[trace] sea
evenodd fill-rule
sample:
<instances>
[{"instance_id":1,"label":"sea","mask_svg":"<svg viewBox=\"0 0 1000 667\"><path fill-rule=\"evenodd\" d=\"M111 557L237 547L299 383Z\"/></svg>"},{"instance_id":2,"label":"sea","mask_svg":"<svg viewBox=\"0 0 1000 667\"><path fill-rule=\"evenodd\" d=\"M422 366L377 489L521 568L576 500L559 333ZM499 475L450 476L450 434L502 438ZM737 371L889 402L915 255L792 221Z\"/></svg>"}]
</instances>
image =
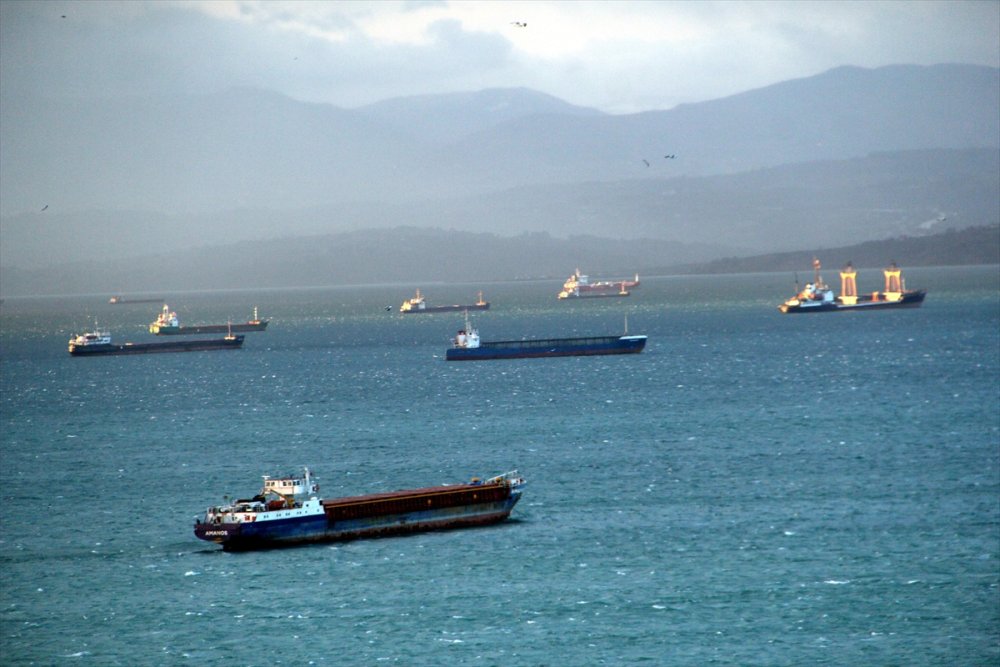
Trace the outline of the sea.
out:
<instances>
[{"instance_id":1,"label":"sea","mask_svg":"<svg viewBox=\"0 0 1000 667\"><path fill-rule=\"evenodd\" d=\"M492 283L350 286L157 294L188 324L246 321L255 305L271 325L235 351L79 358L67 354L69 336L99 326L121 341L146 341L160 303L109 305L108 294L3 299L0 309L0 665L19 665L296 665L997 665L1000 661L1000 268L987 266L906 269L907 286L929 290L922 308L783 316L776 306L794 292L795 275L645 276L630 297L558 302L561 279ZM228 496L247 497L261 489L261 477L298 471L311 468L327 497L454 483L516 470L528 483L509 520L490 527L230 554L193 536L193 519ZM484 340L632 333L650 337L642 355L446 363L445 351L465 320L462 313L402 315L397 308L418 286L430 304L472 303L481 289L492 308L469 315ZM859 288L881 290L881 270L861 269Z\"/></svg>"}]
</instances>

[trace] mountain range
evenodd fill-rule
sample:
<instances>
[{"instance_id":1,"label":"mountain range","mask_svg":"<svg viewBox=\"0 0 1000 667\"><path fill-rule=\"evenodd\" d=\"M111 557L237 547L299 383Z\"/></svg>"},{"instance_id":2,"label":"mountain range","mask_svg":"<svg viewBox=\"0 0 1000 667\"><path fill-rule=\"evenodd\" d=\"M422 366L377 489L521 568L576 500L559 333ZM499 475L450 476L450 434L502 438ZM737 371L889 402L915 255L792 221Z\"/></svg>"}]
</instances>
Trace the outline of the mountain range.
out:
<instances>
[{"instance_id":1,"label":"mountain range","mask_svg":"<svg viewBox=\"0 0 1000 667\"><path fill-rule=\"evenodd\" d=\"M705 249L654 239L613 239L590 236L557 238L545 233L527 233L514 236L407 227L257 241L122 259L104 263L85 261L38 269L0 269L0 281L5 295L70 294L164 293L210 289L258 289L394 283L411 287L433 283L482 283L521 280L563 280L578 267L592 275L613 278L640 275L672 275L810 270L812 256L818 256L834 267L851 260L859 267L879 267L897 259L905 266L1000 264L1000 226L948 229L932 235L886 239L841 247L811 245L800 251L692 262L695 257L712 255Z\"/></svg>"},{"instance_id":2,"label":"mountain range","mask_svg":"<svg viewBox=\"0 0 1000 667\"><path fill-rule=\"evenodd\" d=\"M116 98L2 98L0 106L0 270L31 270L88 261L123 264L156 253L197 257L217 245L335 235L369 229L375 239L398 227L488 234L506 238L543 233L555 238L590 237L658 243L664 264L859 242L1000 223L1000 69L970 65L900 66L871 69L845 67L725 98L640 114L608 115L523 88L391 99L355 109L303 103L272 92L243 88L204 95ZM370 259L389 272L400 263L398 255ZM337 262L350 259L334 250Z\"/></svg>"}]
</instances>

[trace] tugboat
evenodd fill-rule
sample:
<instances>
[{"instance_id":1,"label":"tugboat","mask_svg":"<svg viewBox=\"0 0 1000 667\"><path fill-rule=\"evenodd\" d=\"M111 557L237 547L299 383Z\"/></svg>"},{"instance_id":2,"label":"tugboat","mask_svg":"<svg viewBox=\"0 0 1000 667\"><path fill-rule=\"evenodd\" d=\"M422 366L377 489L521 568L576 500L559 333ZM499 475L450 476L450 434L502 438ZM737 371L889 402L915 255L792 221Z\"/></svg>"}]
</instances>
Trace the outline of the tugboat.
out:
<instances>
[{"instance_id":1,"label":"tugboat","mask_svg":"<svg viewBox=\"0 0 1000 667\"><path fill-rule=\"evenodd\" d=\"M194 534L200 539L220 544L225 551L245 550L308 543L393 535L425 531L489 525L506 519L520 498L525 481L513 471L484 480L476 478L466 484L448 485L325 500L318 497L319 485L306 467L303 474L274 478L265 475L263 489L252 498L235 500L225 505L209 507L203 516L195 517Z\"/></svg>"},{"instance_id":2,"label":"tugboat","mask_svg":"<svg viewBox=\"0 0 1000 667\"><path fill-rule=\"evenodd\" d=\"M425 301L419 289L417 289L415 296L403 302L399 309L402 314L409 314L451 312L465 310L488 310L490 306L489 302L484 301L482 290L478 294L478 299L475 304L463 305L458 304L437 306L428 306Z\"/></svg>"},{"instance_id":3,"label":"tugboat","mask_svg":"<svg viewBox=\"0 0 1000 667\"><path fill-rule=\"evenodd\" d=\"M832 289L824 283L820 273L821 265L819 259L813 258L814 280L795 296L787 300L779 306L779 310L784 314L912 307L920 307L926 295L926 290L907 290L901 275L901 270L894 261L883 271L885 279L885 288L883 292L873 292L869 295L858 295L856 283L856 271L850 262L840 271L841 283L841 294L838 298Z\"/></svg>"},{"instance_id":4,"label":"tugboat","mask_svg":"<svg viewBox=\"0 0 1000 667\"><path fill-rule=\"evenodd\" d=\"M162 311L156 320L149 325L149 332L156 335L178 335L235 332L253 332L266 330L269 320L259 320L256 306L254 307L253 318L244 323L185 326L181 326L176 312L170 311L169 306L164 304Z\"/></svg>"}]
</instances>

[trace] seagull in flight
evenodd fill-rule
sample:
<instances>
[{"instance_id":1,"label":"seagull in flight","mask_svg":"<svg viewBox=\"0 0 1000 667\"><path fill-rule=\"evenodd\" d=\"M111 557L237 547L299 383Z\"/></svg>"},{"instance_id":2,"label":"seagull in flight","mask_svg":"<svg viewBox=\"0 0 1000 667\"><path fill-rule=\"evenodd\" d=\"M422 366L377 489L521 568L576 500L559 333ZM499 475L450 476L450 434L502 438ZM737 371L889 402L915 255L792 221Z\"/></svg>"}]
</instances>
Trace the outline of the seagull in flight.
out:
<instances>
[{"instance_id":1,"label":"seagull in flight","mask_svg":"<svg viewBox=\"0 0 1000 667\"><path fill-rule=\"evenodd\" d=\"M49 206L47 205L46 205L40 210L43 211L47 210Z\"/></svg>"},{"instance_id":2,"label":"seagull in flight","mask_svg":"<svg viewBox=\"0 0 1000 667\"><path fill-rule=\"evenodd\" d=\"M523 28L527 26L527 22L515 21L510 23L513 25L517 27Z\"/></svg>"},{"instance_id":3,"label":"seagull in flight","mask_svg":"<svg viewBox=\"0 0 1000 667\"><path fill-rule=\"evenodd\" d=\"M675 159L677 155L671 154L669 155L664 156L666 160L667 159Z\"/></svg>"},{"instance_id":4,"label":"seagull in flight","mask_svg":"<svg viewBox=\"0 0 1000 667\"><path fill-rule=\"evenodd\" d=\"M648 167L650 166L650 163L645 159L642 160L647 168Z\"/></svg>"}]
</instances>

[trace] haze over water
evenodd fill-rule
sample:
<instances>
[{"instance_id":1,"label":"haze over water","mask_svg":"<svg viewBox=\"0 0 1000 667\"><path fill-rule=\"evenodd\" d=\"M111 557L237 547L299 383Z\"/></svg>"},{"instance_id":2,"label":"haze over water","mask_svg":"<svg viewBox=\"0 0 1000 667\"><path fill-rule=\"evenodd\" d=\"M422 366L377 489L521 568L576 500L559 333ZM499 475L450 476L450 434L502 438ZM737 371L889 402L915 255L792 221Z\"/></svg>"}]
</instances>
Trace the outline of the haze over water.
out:
<instances>
[{"instance_id":1,"label":"haze over water","mask_svg":"<svg viewBox=\"0 0 1000 667\"><path fill-rule=\"evenodd\" d=\"M431 303L471 302L480 288L493 307L473 317L484 339L604 334L623 330L651 337L641 356L444 363L447 341L462 324L462 314L402 316L395 311L416 285L163 295L184 323L246 320L255 304L272 321L266 333L249 334L241 351L80 359L68 357L65 340L99 320L119 340L145 340L157 304L109 306L106 296L5 300L0 309L0 474L6 511L0 525L0 654L9 665L241 665L502 664L981 665L1000 661L1000 278L995 267L904 269L908 286L930 290L922 309L783 317L775 307L794 289L790 275L646 278L630 298L556 303L557 282L419 286ZM306 464L316 473L325 497L451 482L518 469L529 483L510 521L496 527L231 555L192 537L193 517L228 494L244 497L260 488L260 475L292 471ZM861 269L860 290L880 288L880 271Z\"/></svg>"}]
</instances>

